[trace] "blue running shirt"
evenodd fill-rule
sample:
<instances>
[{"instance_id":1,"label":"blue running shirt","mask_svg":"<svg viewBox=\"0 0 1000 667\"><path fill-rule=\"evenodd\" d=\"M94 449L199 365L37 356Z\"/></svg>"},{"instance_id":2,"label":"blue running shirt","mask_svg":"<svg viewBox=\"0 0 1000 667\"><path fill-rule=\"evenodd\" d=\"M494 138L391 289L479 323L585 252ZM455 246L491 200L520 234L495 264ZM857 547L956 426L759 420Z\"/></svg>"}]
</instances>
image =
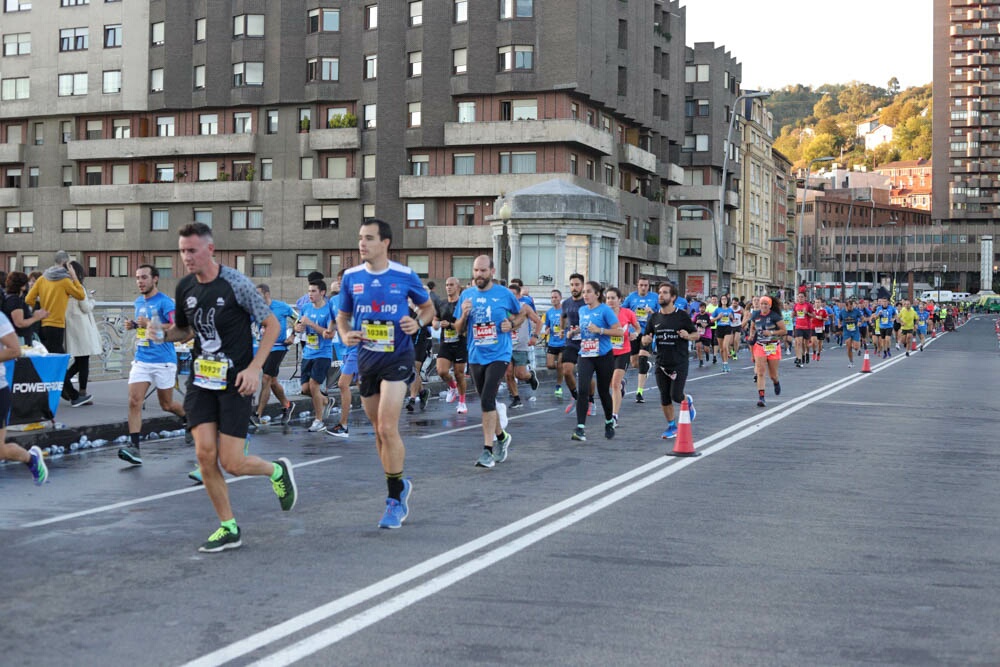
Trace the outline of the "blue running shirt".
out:
<instances>
[{"instance_id":1,"label":"blue running shirt","mask_svg":"<svg viewBox=\"0 0 1000 667\"><path fill-rule=\"evenodd\" d=\"M622 303L622 307L630 309L635 313L640 325L641 330L644 331L649 316L659 310L658 293L649 292L645 295L640 295L638 291L634 291L626 297Z\"/></svg>"},{"instance_id":2,"label":"blue running shirt","mask_svg":"<svg viewBox=\"0 0 1000 667\"><path fill-rule=\"evenodd\" d=\"M279 335L272 348L272 351L279 351L288 350L284 342L288 336L288 327L287 322L289 318L295 319L296 315L292 308L287 303L277 300L272 300L269 308L278 320L280 328Z\"/></svg>"},{"instance_id":3,"label":"blue running shirt","mask_svg":"<svg viewBox=\"0 0 1000 667\"><path fill-rule=\"evenodd\" d=\"M557 348L565 347L565 339L561 327L561 309L550 308L546 311L543 320L543 324L548 328L548 347Z\"/></svg>"},{"instance_id":4,"label":"blue running shirt","mask_svg":"<svg viewBox=\"0 0 1000 667\"><path fill-rule=\"evenodd\" d=\"M585 305L579 309L579 317L581 336L581 344L579 356L584 357L593 357L606 355L612 351L611 335L588 332L588 328L591 323L603 329L613 328L619 324L618 317L609 306L600 303L592 309Z\"/></svg>"},{"instance_id":5,"label":"blue running shirt","mask_svg":"<svg viewBox=\"0 0 1000 667\"><path fill-rule=\"evenodd\" d=\"M458 309L460 313L465 300L473 304L466 321L466 335L469 354L469 363L484 365L497 361L509 362L512 357L513 343L511 333L501 331L502 321L520 312L521 304L507 288L494 284L488 290L481 290L476 287L467 288L460 295Z\"/></svg>"},{"instance_id":6,"label":"blue running shirt","mask_svg":"<svg viewBox=\"0 0 1000 667\"><path fill-rule=\"evenodd\" d=\"M302 355L303 359L332 358L332 352L333 346L332 339L325 338L321 332L307 326L303 333L305 342ZM327 329L333 319L333 313L328 302L324 301L323 305L318 307L309 302L301 309L301 316L306 317L317 326Z\"/></svg>"},{"instance_id":7,"label":"blue running shirt","mask_svg":"<svg viewBox=\"0 0 1000 667\"><path fill-rule=\"evenodd\" d=\"M136 330L136 343L135 360L147 363L177 363L176 353L173 343L158 343L147 337L147 330L141 328ZM154 316L158 317L163 326L168 326L173 319L175 304L171 298L162 292L158 293L150 299L140 296L135 301L135 319L142 317L150 319Z\"/></svg>"}]
</instances>

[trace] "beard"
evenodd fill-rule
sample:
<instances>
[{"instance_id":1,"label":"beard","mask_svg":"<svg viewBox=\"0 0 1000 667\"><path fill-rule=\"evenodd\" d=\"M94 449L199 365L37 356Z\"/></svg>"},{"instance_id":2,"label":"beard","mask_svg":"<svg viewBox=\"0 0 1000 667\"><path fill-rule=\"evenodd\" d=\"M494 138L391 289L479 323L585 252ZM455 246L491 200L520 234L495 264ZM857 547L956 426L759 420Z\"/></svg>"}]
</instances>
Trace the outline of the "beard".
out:
<instances>
[{"instance_id":1,"label":"beard","mask_svg":"<svg viewBox=\"0 0 1000 667\"><path fill-rule=\"evenodd\" d=\"M488 286L492 279L487 277L485 278L475 278L475 283L478 289L484 289Z\"/></svg>"}]
</instances>

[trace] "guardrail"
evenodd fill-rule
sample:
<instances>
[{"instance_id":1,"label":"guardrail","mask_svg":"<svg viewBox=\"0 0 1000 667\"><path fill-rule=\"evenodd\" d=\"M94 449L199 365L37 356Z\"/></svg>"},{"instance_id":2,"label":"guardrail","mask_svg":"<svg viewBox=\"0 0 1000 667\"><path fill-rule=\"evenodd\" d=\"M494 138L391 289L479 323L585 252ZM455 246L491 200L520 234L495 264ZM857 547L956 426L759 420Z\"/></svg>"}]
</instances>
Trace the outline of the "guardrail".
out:
<instances>
[{"instance_id":1,"label":"guardrail","mask_svg":"<svg viewBox=\"0 0 1000 667\"><path fill-rule=\"evenodd\" d=\"M130 319L134 311L134 302L108 302L95 302L94 316L99 331L102 349L98 364L91 366L91 379L97 380L121 378L127 377L135 350L135 332L125 330L125 322Z\"/></svg>"}]
</instances>

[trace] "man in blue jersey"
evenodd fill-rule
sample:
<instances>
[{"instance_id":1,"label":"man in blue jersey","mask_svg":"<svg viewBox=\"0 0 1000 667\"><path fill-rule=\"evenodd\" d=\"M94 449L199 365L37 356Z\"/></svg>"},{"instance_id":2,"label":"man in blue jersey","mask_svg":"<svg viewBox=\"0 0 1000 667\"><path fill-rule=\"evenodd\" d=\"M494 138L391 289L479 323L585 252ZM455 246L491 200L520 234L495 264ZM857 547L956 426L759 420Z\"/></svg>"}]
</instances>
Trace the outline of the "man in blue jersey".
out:
<instances>
[{"instance_id":1,"label":"man in blue jersey","mask_svg":"<svg viewBox=\"0 0 1000 667\"><path fill-rule=\"evenodd\" d=\"M251 422L258 428L272 392L282 407L280 418L282 425L288 425L292 415L292 406L285 394L282 386L277 378L281 364L287 352L287 347L290 337L290 330L286 324L290 318L294 323L298 316L296 312L286 303L272 298L269 286L265 284L259 284L256 289L277 319L280 329L278 337L262 368L262 382L256 414L251 416Z\"/></svg>"},{"instance_id":2,"label":"man in blue jersey","mask_svg":"<svg viewBox=\"0 0 1000 667\"><path fill-rule=\"evenodd\" d=\"M543 319L543 334L546 338L546 368L553 370L560 369L562 353L565 347L565 339L561 326L561 311L562 295L560 290L552 289L550 297L550 307L545 313ZM561 370L557 371L557 386L555 390L555 396L562 397L562 383Z\"/></svg>"},{"instance_id":3,"label":"man in blue jersey","mask_svg":"<svg viewBox=\"0 0 1000 667\"><path fill-rule=\"evenodd\" d=\"M466 334L470 370L480 398L483 423L484 449L475 466L490 468L506 459L511 439L502 423L505 410L496 400L498 386L504 377L513 352L512 333L527 319L530 306L519 302L512 291L494 283L494 265L490 256L482 255L474 259L473 274L475 286L464 290L459 299L462 316L455 322L455 329Z\"/></svg>"},{"instance_id":4,"label":"man in blue jersey","mask_svg":"<svg viewBox=\"0 0 1000 667\"><path fill-rule=\"evenodd\" d=\"M649 316L659 310L658 295L650 291L650 279L640 277L637 286L637 290L629 294L622 303L622 307L632 310L636 315L641 331L645 331L646 326ZM643 393L651 365L651 345L633 344L632 349L631 366L639 370L636 397L636 403L644 403Z\"/></svg>"},{"instance_id":5,"label":"man in blue jersey","mask_svg":"<svg viewBox=\"0 0 1000 667\"><path fill-rule=\"evenodd\" d=\"M327 377L332 361L333 315L325 297L327 287L323 280L313 280L309 286L310 302L302 308L299 319L295 326L295 331L304 335L305 339L300 373L303 381L308 382L308 392L312 400L314 420L308 428L309 432L326 432L325 421L329 415L333 402L321 393L321 388L326 385Z\"/></svg>"},{"instance_id":6,"label":"man in blue jersey","mask_svg":"<svg viewBox=\"0 0 1000 667\"><path fill-rule=\"evenodd\" d=\"M844 345L847 351L848 363L848 368L853 368L854 354L860 354L861 330L866 318L861 309L857 307L856 301L852 297L847 300L846 307L839 312L839 321L843 334Z\"/></svg>"},{"instance_id":7,"label":"man in blue jersey","mask_svg":"<svg viewBox=\"0 0 1000 667\"><path fill-rule=\"evenodd\" d=\"M398 426L406 389L406 382L414 371L415 354L412 335L433 321L435 308L416 273L406 266L389 260L389 249L392 239L392 228L384 221L375 218L364 221L359 230L359 254L364 263L345 272L342 280L337 324L341 339L347 346L358 345L359 392L365 412L374 427L377 451L385 474L388 491L385 511L377 527L389 529L399 528L408 516L408 502L412 488L412 480L403 477L406 450ZM408 299L416 306L416 318L409 316Z\"/></svg>"},{"instance_id":8,"label":"man in blue jersey","mask_svg":"<svg viewBox=\"0 0 1000 667\"><path fill-rule=\"evenodd\" d=\"M161 409L176 415L186 422L185 412L181 404L173 400L173 390L176 381L177 367L177 358L173 343L166 343L162 328L171 326L174 320L175 304L171 298L158 290L159 271L156 267L146 264L138 267L135 276L140 296L135 299L135 318L125 322L125 329L136 330L136 349L129 376L128 385L129 398L128 419L130 444L119 449L117 457L131 464L141 465L140 439L142 424L142 407L150 385L155 386Z\"/></svg>"},{"instance_id":9,"label":"man in blue jersey","mask_svg":"<svg viewBox=\"0 0 1000 667\"><path fill-rule=\"evenodd\" d=\"M882 352L882 358L887 358L891 357L891 348L892 338L894 333L893 326L896 316L896 308L889 303L887 298L880 298L879 303L874 312L872 317L877 322L879 329L879 335L876 350Z\"/></svg>"}]
</instances>

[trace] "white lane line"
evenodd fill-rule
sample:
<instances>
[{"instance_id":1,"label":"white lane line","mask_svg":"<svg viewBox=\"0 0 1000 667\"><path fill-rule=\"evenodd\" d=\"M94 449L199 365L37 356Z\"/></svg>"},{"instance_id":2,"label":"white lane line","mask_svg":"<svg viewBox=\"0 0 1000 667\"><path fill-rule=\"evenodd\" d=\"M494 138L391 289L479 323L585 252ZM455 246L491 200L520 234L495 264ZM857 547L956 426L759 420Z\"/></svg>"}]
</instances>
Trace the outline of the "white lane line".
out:
<instances>
[{"instance_id":1,"label":"white lane line","mask_svg":"<svg viewBox=\"0 0 1000 667\"><path fill-rule=\"evenodd\" d=\"M436 438L441 436L448 435L474 429L482 430L482 423L480 421L467 426L420 436L417 436L418 439L423 439ZM536 415L543 414L561 409L557 407L539 410L535 410L517 415L508 417L508 421L513 421Z\"/></svg>"},{"instance_id":2,"label":"white lane line","mask_svg":"<svg viewBox=\"0 0 1000 667\"><path fill-rule=\"evenodd\" d=\"M389 577L228 645L185 664L184 667L215 667L236 659L366 602L552 517L629 482L633 479L665 467L645 484L639 481L561 519L563 523L580 512L585 512L569 524L551 524L478 558L477 562L494 563L499 553L510 555L610 504L703 458L676 459L668 457L660 457L652 461L485 535L431 558ZM745 438L752 432L747 427L756 424L770 424L826 396L863 379L866 375L856 374L835 381L792 400L730 426L703 439L698 450L709 455ZM399 594L389 601L344 621L328 630L350 623L354 624L351 634L388 615L377 611L404 595L410 604L445 587L440 585L425 595L412 597L419 591L444 577L450 584L474 573L475 569L455 579L455 572L462 572L473 565L467 564L409 591ZM516 549L509 550L521 540L530 540ZM347 636L342 629L333 642ZM270 656L261 663L270 665L274 656ZM357 620L363 617L367 620L363 625ZM320 650L324 646L317 646L310 651ZM532 540L534 533L544 533Z\"/></svg>"},{"instance_id":3,"label":"white lane line","mask_svg":"<svg viewBox=\"0 0 1000 667\"><path fill-rule=\"evenodd\" d=\"M97 507L72 513L65 514L38 521L23 524L20 528L30 528L54 524L86 516L102 513L166 498L177 496L204 490L202 485L196 485L181 489ZM297 469L338 459L342 456L336 455L292 465L293 469ZM257 478L257 476L244 476L240 477L232 477L226 479L227 484Z\"/></svg>"}]
</instances>

